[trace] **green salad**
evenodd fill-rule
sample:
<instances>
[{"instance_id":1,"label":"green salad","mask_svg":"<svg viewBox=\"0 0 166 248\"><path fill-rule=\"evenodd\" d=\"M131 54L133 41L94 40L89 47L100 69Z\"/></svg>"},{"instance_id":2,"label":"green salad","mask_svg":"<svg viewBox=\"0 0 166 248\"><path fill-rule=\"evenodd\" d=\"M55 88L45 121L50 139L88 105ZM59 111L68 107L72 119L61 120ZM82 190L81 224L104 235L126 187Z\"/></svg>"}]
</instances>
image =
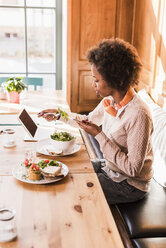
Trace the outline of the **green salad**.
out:
<instances>
[{"instance_id":1,"label":"green salad","mask_svg":"<svg viewBox=\"0 0 166 248\"><path fill-rule=\"evenodd\" d=\"M32 163L31 160L30 160L26 158L25 157L25 161L20 165L23 166L24 166L28 168L32 165L34 165L43 169L47 166L61 166L61 164L54 160L50 160L48 159L39 161L38 163Z\"/></svg>"},{"instance_id":2,"label":"green salad","mask_svg":"<svg viewBox=\"0 0 166 248\"><path fill-rule=\"evenodd\" d=\"M55 131L51 136L52 139L58 141L70 141L75 138L72 136L67 132L57 132Z\"/></svg>"},{"instance_id":3,"label":"green salad","mask_svg":"<svg viewBox=\"0 0 166 248\"><path fill-rule=\"evenodd\" d=\"M68 118L69 118L67 113L59 108L58 107L58 112L62 117L64 120L68 120Z\"/></svg>"},{"instance_id":4,"label":"green salad","mask_svg":"<svg viewBox=\"0 0 166 248\"><path fill-rule=\"evenodd\" d=\"M60 165L57 161L53 160L42 160L36 164L38 165L38 166L43 169L47 166L60 166Z\"/></svg>"}]
</instances>

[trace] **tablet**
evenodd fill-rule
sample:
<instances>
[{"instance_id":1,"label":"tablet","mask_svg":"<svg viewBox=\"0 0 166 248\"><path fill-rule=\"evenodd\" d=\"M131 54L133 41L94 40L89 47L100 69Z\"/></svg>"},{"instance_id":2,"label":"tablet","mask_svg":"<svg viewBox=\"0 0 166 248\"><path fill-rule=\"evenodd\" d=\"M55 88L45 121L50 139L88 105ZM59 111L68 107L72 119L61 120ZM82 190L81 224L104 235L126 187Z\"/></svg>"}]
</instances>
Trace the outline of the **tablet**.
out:
<instances>
[{"instance_id":1,"label":"tablet","mask_svg":"<svg viewBox=\"0 0 166 248\"><path fill-rule=\"evenodd\" d=\"M31 138L35 138L35 135L37 131L38 127L31 117L30 116L28 112L27 113L26 109L22 109L18 116L18 119L23 126L30 136Z\"/></svg>"}]
</instances>

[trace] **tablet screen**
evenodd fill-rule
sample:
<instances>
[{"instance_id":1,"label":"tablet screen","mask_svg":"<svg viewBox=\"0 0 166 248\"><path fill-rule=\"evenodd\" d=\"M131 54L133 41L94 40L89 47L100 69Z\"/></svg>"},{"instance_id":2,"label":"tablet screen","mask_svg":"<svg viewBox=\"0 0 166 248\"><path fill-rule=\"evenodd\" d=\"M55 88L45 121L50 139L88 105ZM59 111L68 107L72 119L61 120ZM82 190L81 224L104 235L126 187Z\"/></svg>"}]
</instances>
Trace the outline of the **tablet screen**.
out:
<instances>
[{"instance_id":1,"label":"tablet screen","mask_svg":"<svg viewBox=\"0 0 166 248\"><path fill-rule=\"evenodd\" d=\"M30 116L24 108L23 111L20 113L19 118L22 123L24 126L32 136L33 137L34 137L37 129L37 126Z\"/></svg>"}]
</instances>

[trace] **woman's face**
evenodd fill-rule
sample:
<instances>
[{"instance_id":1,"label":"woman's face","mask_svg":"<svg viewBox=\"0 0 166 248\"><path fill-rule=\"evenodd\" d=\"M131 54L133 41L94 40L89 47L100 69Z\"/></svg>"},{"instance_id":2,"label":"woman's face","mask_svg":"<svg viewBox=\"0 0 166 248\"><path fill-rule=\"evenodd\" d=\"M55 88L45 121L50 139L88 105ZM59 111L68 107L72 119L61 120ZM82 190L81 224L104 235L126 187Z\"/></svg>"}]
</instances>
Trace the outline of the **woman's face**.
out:
<instances>
[{"instance_id":1,"label":"woman's face","mask_svg":"<svg viewBox=\"0 0 166 248\"><path fill-rule=\"evenodd\" d=\"M96 94L101 96L102 97L106 97L112 95L113 95L113 89L108 86L107 82L103 80L101 75L97 70L96 66L92 64L91 68L92 76L94 80L92 85L94 88L96 92Z\"/></svg>"}]
</instances>

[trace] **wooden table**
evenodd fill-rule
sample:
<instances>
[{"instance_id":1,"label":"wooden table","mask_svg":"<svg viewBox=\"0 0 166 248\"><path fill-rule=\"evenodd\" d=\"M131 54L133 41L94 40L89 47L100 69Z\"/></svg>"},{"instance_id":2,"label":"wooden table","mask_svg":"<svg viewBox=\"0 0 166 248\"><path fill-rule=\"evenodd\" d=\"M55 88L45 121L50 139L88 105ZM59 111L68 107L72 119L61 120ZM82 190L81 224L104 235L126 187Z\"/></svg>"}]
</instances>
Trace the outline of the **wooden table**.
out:
<instances>
[{"instance_id":1,"label":"wooden table","mask_svg":"<svg viewBox=\"0 0 166 248\"><path fill-rule=\"evenodd\" d=\"M43 155L37 152L41 144L42 145L43 145L45 140L44 141L34 142L24 142L23 140L25 136L26 132L22 126L14 126L13 129L15 130L16 142L17 143L16 147L12 148L7 148L3 147L3 145L0 146L0 155L1 161L3 161L0 166L0 175L12 175L12 169L20 163L24 161L25 159L25 151L27 147L29 147L36 151L37 159L47 159L45 158L53 159L57 160L67 165L69 169L70 173L94 173L94 170L90 162L89 157L78 130L75 129L75 132L72 131L77 138L77 143L79 143L81 147L81 149L76 153L72 155L61 157L63 156L49 156ZM0 135L0 144L3 144L3 135ZM7 125L5 128L9 128ZM62 130L62 126L60 125L60 126ZM68 129L69 131L69 126Z\"/></svg>"},{"instance_id":2,"label":"wooden table","mask_svg":"<svg viewBox=\"0 0 166 248\"><path fill-rule=\"evenodd\" d=\"M110 210L105 198L99 182L91 163L85 146L78 129L74 129L60 124L54 127L66 130L73 132L77 137L77 142L81 144L81 150L72 155L64 157L55 157L55 159L64 163L69 167L69 175L62 180L58 182L46 185L33 185L19 181L12 176L12 168L24 160L25 156L25 150L27 146L32 146L35 150L41 142L22 142L26 131L20 126L13 126L16 132L17 142L17 146L9 149L3 147L2 142L3 135L0 135L0 156L1 160L0 169L0 207L5 207L14 208L16 211L17 232L18 236L16 240L8 243L0 244L0 248L52 248L109 248L123 248L123 245ZM16 117L12 111L10 122L15 122ZM42 159L48 157L41 154L37 153L37 158ZM0 118L4 119L9 116L2 114Z\"/></svg>"},{"instance_id":3,"label":"wooden table","mask_svg":"<svg viewBox=\"0 0 166 248\"><path fill-rule=\"evenodd\" d=\"M65 98L65 94L63 91L59 90L55 91L26 91L20 100L20 104L9 103L7 100L0 100L0 114L15 114L20 112L20 111L23 107L27 109L30 113L37 113L41 111L42 109L51 108L55 108L59 107L65 109L63 110L68 110L69 108L66 102Z\"/></svg>"},{"instance_id":4,"label":"wooden table","mask_svg":"<svg viewBox=\"0 0 166 248\"><path fill-rule=\"evenodd\" d=\"M107 247L119 248L123 247L113 219L111 213L103 195L101 188L95 173L88 173L84 174L73 174L61 181L51 185L32 185L23 183L18 181L11 176L0 176L0 186L1 204L15 209L16 211L18 239L7 244L1 244L0 247L21 248L28 248L32 247L37 248L57 247L58 248L93 248L109 248ZM91 183L91 187L88 186L90 181Z\"/></svg>"}]
</instances>

